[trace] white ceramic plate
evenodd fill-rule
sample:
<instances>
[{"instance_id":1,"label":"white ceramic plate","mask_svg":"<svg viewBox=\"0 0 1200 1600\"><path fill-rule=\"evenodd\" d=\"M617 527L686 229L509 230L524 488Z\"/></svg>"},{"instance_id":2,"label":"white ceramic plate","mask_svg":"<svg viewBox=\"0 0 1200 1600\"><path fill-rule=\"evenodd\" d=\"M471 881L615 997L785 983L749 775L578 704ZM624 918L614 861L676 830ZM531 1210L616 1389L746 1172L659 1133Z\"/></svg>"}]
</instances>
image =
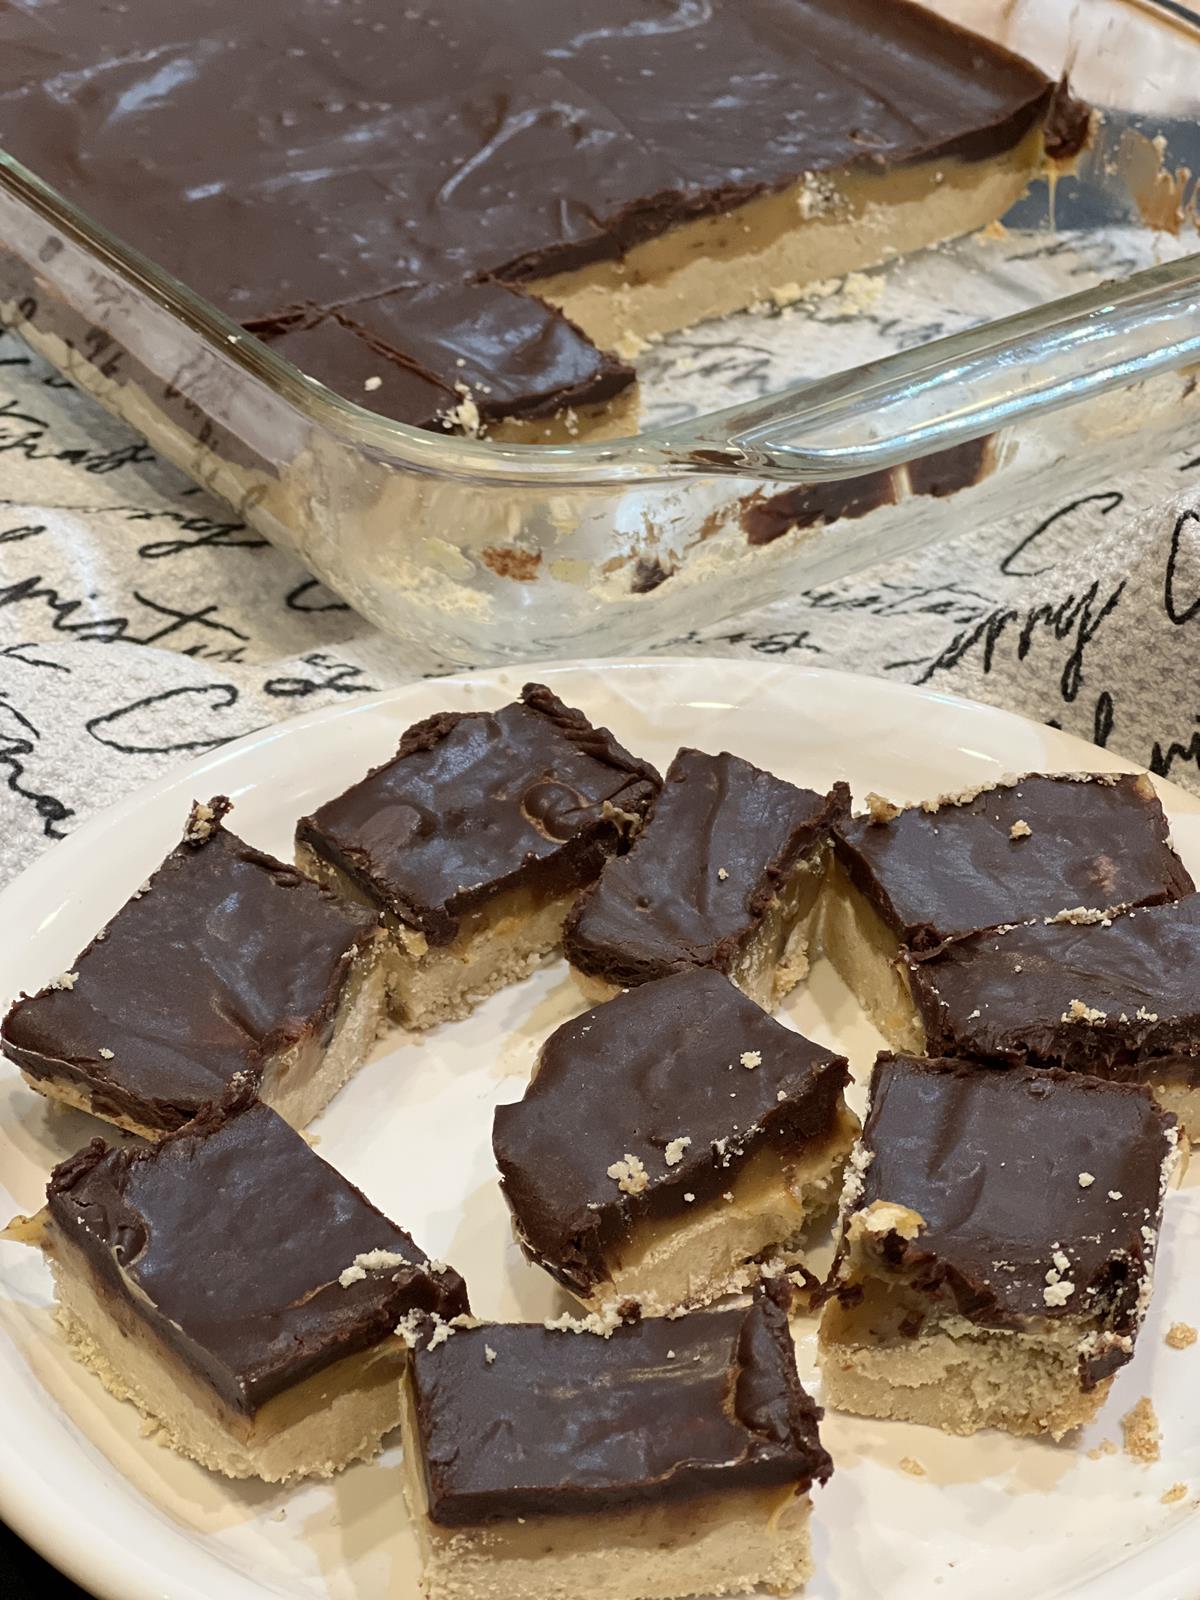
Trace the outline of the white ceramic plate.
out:
<instances>
[{"instance_id":1,"label":"white ceramic plate","mask_svg":"<svg viewBox=\"0 0 1200 1600\"><path fill-rule=\"evenodd\" d=\"M1155 1301L1132 1364L1119 1375L1102 1416L1083 1438L1061 1446L988 1434L960 1441L923 1428L828 1415L822 1433L837 1465L832 1484L817 1493L815 1600L1043 1600L1066 1595L1096 1600L1194 1600L1200 1589L1200 1345L1177 1353L1163 1342L1172 1320L1200 1325L1200 1194L1186 1188L1170 1197ZM400 1492L397 1447L325 1484L289 1490L227 1483L143 1437L137 1417L66 1356L54 1333L48 1275L35 1252L3 1242L0 1260L0 1515L70 1574L109 1600L408 1600L416 1594L414 1551ZM926 797L1017 771L1119 768L1123 763L1073 738L996 710L865 678L753 662L660 660L539 669L561 696L663 767L680 744L730 749L799 783L823 788L837 776L900 799ZM417 1041L390 1040L315 1126L320 1150L428 1249L464 1271L479 1315L541 1319L567 1302L513 1246L489 1151L492 1106L519 1097L538 1041L579 1007L561 962L487 1002L472 1018ZM57 974L176 841L190 800L225 791L237 801L232 825L254 843L287 856L293 821L391 752L404 726L439 709L491 707L513 696L519 672L447 678L296 720L233 744L96 818L42 858L0 898L0 998ZM89 1117L49 1107L5 1063L0 1070L0 1207L36 1210L50 1166L101 1130ZM823 961L784 1013L802 1032L849 1053L861 1077L880 1042ZM1152 1395L1163 1429L1162 1461L1145 1467L1119 1454L1090 1459L1087 1449L1120 1436L1118 1419L1143 1393ZM1200 802L1161 784L1183 857L1200 877ZM801 1338L801 1370L810 1382L812 1331ZM1164 1490L1185 1482L1186 1498L1164 1505ZM900 1469L905 1457L924 1465L924 1478Z\"/></svg>"}]
</instances>

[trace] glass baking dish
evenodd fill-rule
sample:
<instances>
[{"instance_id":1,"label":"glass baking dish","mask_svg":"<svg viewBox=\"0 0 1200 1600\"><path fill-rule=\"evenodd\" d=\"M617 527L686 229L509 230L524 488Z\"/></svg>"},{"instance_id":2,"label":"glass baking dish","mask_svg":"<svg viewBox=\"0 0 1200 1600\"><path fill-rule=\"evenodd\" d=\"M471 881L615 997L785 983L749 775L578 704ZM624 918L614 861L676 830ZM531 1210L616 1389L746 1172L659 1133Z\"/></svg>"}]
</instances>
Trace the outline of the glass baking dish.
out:
<instances>
[{"instance_id":1,"label":"glass baking dish","mask_svg":"<svg viewBox=\"0 0 1200 1600\"><path fill-rule=\"evenodd\" d=\"M646 427L636 438L553 446L508 445L425 432L385 420L324 389L73 208L19 163L0 152L0 315L58 368L279 545L289 550L368 619L402 641L413 666L624 652L652 646L800 587L825 582L989 519L1018 512L1085 479L1099 457L1152 460L1193 434L1200 414L1200 276L1195 172L1200 166L1200 16L1167 0L941 0L933 7L1060 73L1103 114L1098 136L1074 176L1036 185L998 228L814 290L798 307L762 307L668 337L638 359Z\"/></svg>"}]
</instances>

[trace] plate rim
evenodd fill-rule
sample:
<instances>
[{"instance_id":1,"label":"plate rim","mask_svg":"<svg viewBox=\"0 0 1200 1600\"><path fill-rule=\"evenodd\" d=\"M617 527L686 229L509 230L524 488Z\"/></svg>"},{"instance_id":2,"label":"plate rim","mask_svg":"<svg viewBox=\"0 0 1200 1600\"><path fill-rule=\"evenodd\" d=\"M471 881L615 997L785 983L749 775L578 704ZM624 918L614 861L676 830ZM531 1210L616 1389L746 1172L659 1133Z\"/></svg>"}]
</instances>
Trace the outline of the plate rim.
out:
<instances>
[{"instance_id":1,"label":"plate rim","mask_svg":"<svg viewBox=\"0 0 1200 1600\"><path fill-rule=\"evenodd\" d=\"M607 676L632 671L733 669L753 677L757 673L818 682L836 692L839 684L897 699L948 705L1067 740L1098 770L1145 771L1138 763L1069 732L1008 709L936 688L775 658L663 654L511 663L422 678L268 723L185 762L178 763L126 795L103 805L58 843L79 851L175 792L278 740L304 739L311 730L398 704L435 686L492 683L511 691L514 683L569 677L582 673ZM55 1503L45 1504L21 1482L19 1446L0 1435L0 1517L20 1539L64 1575L102 1600L213 1600L210 1592L177 1573L160 1575L137 1555L108 1537L103 1547L88 1546L70 1532L70 1518L55 1517ZM1181 1568L1170 1555L1183 1541L1200 1565L1200 1518L1180 1525L1091 1579L1083 1600L1124 1600L1131 1576L1139 1583L1139 1600L1183 1600L1177 1584ZM51 844L0 890L0 926L14 924L5 917L10 905L39 893L43 878L57 878L59 849ZM258 1600L281 1590L228 1566L226 1600ZM1164 777L1150 774L1167 810L1185 815L1200 813L1200 799ZM131 1558L143 1570L129 1571ZM1156 1570L1136 1571L1151 1562Z\"/></svg>"}]
</instances>

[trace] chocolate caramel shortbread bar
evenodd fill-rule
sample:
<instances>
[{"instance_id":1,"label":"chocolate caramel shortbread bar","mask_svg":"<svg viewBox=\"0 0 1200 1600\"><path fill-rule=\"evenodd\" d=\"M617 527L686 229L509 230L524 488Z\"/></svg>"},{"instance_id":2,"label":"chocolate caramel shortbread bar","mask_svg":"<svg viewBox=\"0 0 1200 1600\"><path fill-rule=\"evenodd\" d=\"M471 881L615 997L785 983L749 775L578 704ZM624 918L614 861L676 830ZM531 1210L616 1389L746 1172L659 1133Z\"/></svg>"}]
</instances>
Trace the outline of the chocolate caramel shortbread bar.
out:
<instances>
[{"instance_id":1,"label":"chocolate caramel shortbread bar","mask_svg":"<svg viewBox=\"0 0 1200 1600\"><path fill-rule=\"evenodd\" d=\"M704 1303L804 1260L812 1223L836 1204L843 1165L858 1125L844 1103L847 1061L773 1020L718 972L696 968L639 986L563 1025L545 1042L524 1098L495 1111L493 1146L518 1237L528 1255L595 1311L636 1306L646 1314Z\"/></svg>"},{"instance_id":2,"label":"chocolate caramel shortbread bar","mask_svg":"<svg viewBox=\"0 0 1200 1600\"><path fill-rule=\"evenodd\" d=\"M1150 1294L1163 1196L1177 1161L1177 1126L1144 1089L1053 1070L987 1069L972 1063L884 1055L876 1065L861 1139L850 1159L843 1201L841 1240L819 1334L823 1397L828 1406L870 1416L926 1423L962 1435L990 1426L1021 1434L1061 1435L1089 1420L1103 1401L1115 1371L1129 1361Z\"/></svg>"},{"instance_id":3,"label":"chocolate caramel shortbread bar","mask_svg":"<svg viewBox=\"0 0 1200 1600\"><path fill-rule=\"evenodd\" d=\"M354 900L381 912L391 947L390 979L393 1009L403 1023L416 1029L467 1013L479 998L521 977L560 942L564 916L580 891L594 880L605 860L636 832L660 782L655 771L541 685L529 684L519 700L494 712L446 712L419 723L405 732L396 755L297 825L297 854L300 865Z\"/></svg>"}]
</instances>

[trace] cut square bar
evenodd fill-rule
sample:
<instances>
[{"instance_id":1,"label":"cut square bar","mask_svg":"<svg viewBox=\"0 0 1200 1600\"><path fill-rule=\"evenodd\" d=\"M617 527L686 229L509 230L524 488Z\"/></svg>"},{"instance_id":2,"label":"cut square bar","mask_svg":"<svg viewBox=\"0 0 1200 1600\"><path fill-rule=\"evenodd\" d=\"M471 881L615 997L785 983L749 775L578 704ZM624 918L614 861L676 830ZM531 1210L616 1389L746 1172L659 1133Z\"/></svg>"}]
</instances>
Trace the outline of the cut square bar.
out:
<instances>
[{"instance_id":1,"label":"cut square bar","mask_svg":"<svg viewBox=\"0 0 1200 1600\"><path fill-rule=\"evenodd\" d=\"M518 701L495 712L444 712L407 730L394 757L297 826L297 856L301 866L348 897L381 911L390 942L390 983L393 1011L408 1026L420 1028L467 1013L479 998L523 977L560 942L563 919L580 889L593 882L604 861L638 828L660 781L655 771L541 685L529 684Z\"/></svg>"},{"instance_id":2,"label":"cut square bar","mask_svg":"<svg viewBox=\"0 0 1200 1600\"><path fill-rule=\"evenodd\" d=\"M582 897L566 922L565 951L587 994L597 999L688 967L709 967L724 973L763 1008L771 1010L808 971L810 944L834 825L849 814L849 789L839 782L825 795L797 787L727 752L713 755L685 747L675 757L641 834L627 855L607 865L594 888Z\"/></svg>"},{"instance_id":3,"label":"cut square bar","mask_svg":"<svg viewBox=\"0 0 1200 1600\"><path fill-rule=\"evenodd\" d=\"M635 988L561 1026L545 1043L523 1099L495 1111L493 1146L517 1235L526 1254L592 1309L655 1314L716 1299L804 1259L810 1225L834 1206L857 1123L844 1104L847 1061L774 1021L717 971L695 968Z\"/></svg>"},{"instance_id":4,"label":"cut square bar","mask_svg":"<svg viewBox=\"0 0 1200 1600\"><path fill-rule=\"evenodd\" d=\"M152 1147L113 1149L98 1140L55 1169L49 1184L42 1239L55 1278L60 1324L74 1353L117 1398L130 1400L159 1427L172 1448L229 1477L279 1480L326 1475L376 1452L384 1435L398 1423L405 1345L393 1335L397 1322L415 1309L451 1318L469 1311L465 1287L457 1273L433 1261L270 1109L237 1092Z\"/></svg>"},{"instance_id":5,"label":"cut square bar","mask_svg":"<svg viewBox=\"0 0 1200 1600\"><path fill-rule=\"evenodd\" d=\"M1053 1070L989 1069L957 1061L884 1056L877 1061L861 1140L851 1158L842 1205L842 1234L818 1337L823 1398L829 1406L863 1415L924 1423L963 1435L988 1427L1059 1438L1095 1415L1119 1366L1128 1362L1149 1300L1163 1196L1178 1157L1176 1125L1144 1089Z\"/></svg>"},{"instance_id":6,"label":"cut square bar","mask_svg":"<svg viewBox=\"0 0 1200 1600\"><path fill-rule=\"evenodd\" d=\"M1091 774L1029 775L902 809L871 795L868 814L847 820L837 828L822 928L825 951L875 1024L896 1049L919 1049L920 1032L901 952L928 950L950 937L1078 907L1093 911L1171 901L1194 890L1192 879L1170 844L1168 823L1149 777L1143 775Z\"/></svg>"},{"instance_id":7,"label":"cut square bar","mask_svg":"<svg viewBox=\"0 0 1200 1600\"><path fill-rule=\"evenodd\" d=\"M0 1046L36 1090L150 1139L180 1127L236 1080L252 1083L260 1096L297 1128L312 1120L366 1058L387 1016L377 916L346 904L300 872L240 840L222 825L231 802L219 797L193 808L182 841L62 975L33 996L18 999L3 1022Z\"/></svg>"},{"instance_id":8,"label":"cut square bar","mask_svg":"<svg viewBox=\"0 0 1200 1600\"><path fill-rule=\"evenodd\" d=\"M1200 894L1111 916L1082 910L951 941L937 950L905 958L927 1053L1084 1072L1103 1078L1144 1084L1187 1126L1200 1127Z\"/></svg>"},{"instance_id":9,"label":"cut square bar","mask_svg":"<svg viewBox=\"0 0 1200 1600\"><path fill-rule=\"evenodd\" d=\"M607 1337L534 1325L484 1325L443 1338L441 1329L413 1354L406 1381L405 1451L406 1493L421 1543L426 1600L544 1600L548 1595L594 1600L669 1600L674 1597L739 1593L761 1585L777 1593L794 1593L810 1575L809 1490L833 1470L818 1434L819 1412L800 1385L786 1314L762 1297L746 1308L620 1326Z\"/></svg>"}]
</instances>

